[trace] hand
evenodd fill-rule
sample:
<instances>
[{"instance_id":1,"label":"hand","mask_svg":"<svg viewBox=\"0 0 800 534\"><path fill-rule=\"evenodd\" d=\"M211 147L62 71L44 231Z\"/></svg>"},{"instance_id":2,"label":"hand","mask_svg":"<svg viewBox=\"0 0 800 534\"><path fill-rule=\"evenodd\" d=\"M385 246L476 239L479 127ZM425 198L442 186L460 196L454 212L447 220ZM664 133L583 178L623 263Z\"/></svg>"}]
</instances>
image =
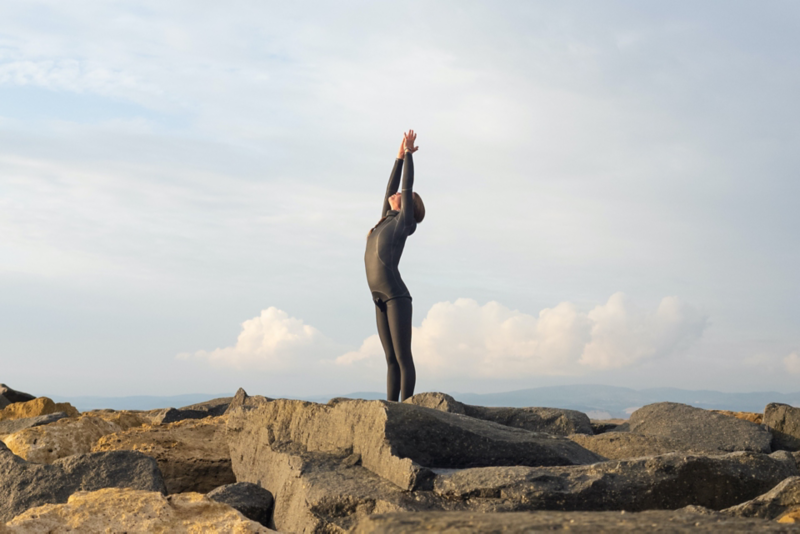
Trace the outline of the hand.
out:
<instances>
[{"instance_id":1,"label":"hand","mask_svg":"<svg viewBox=\"0 0 800 534\"><path fill-rule=\"evenodd\" d=\"M401 141L401 142L398 153L397 159L404 160L405 150L405 136Z\"/></svg>"},{"instance_id":2,"label":"hand","mask_svg":"<svg viewBox=\"0 0 800 534\"><path fill-rule=\"evenodd\" d=\"M414 145L417 135L413 130L410 130L406 133L404 133L404 141L403 145L406 152L414 153L420 148Z\"/></svg>"}]
</instances>

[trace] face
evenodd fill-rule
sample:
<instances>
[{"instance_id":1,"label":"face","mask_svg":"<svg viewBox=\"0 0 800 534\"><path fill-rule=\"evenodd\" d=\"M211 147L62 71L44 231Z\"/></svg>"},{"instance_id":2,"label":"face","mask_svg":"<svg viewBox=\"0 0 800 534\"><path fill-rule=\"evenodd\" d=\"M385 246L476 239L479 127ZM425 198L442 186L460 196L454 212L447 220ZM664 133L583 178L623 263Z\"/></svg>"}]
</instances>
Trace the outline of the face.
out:
<instances>
[{"instance_id":1,"label":"face","mask_svg":"<svg viewBox=\"0 0 800 534\"><path fill-rule=\"evenodd\" d=\"M393 210L399 210L401 207L401 195L399 192L392 195L389 197L389 201L390 205Z\"/></svg>"}]
</instances>

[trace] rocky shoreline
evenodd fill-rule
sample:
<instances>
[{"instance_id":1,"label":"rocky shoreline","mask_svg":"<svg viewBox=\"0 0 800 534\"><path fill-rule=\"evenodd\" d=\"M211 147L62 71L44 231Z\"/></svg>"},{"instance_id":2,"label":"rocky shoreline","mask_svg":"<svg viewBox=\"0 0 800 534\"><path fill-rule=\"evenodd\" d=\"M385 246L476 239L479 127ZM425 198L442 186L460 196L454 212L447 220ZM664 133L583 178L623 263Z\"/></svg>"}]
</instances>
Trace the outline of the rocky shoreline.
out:
<instances>
[{"instance_id":1,"label":"rocky shoreline","mask_svg":"<svg viewBox=\"0 0 800 534\"><path fill-rule=\"evenodd\" d=\"M46 532L434 532L527 532L563 530L574 532L800 532L800 409L778 403L766 405L763 414L708 411L678 403L655 403L636 410L628 421L593 421L579 411L551 408L493 408L465 404L443 393L421 393L402 403L334 398L326 404L249 395L240 389L235 396L184 407L144 411L93 410L81 413L69 404L27 394L0 384L0 534Z\"/></svg>"}]
</instances>

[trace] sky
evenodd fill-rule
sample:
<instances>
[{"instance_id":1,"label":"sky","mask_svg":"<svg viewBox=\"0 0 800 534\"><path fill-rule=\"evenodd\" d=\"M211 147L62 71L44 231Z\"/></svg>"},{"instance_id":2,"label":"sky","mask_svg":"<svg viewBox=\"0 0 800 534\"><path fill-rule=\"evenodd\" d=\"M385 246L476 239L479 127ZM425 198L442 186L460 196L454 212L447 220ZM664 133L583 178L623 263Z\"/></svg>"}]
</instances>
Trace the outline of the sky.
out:
<instances>
[{"instance_id":1,"label":"sky","mask_svg":"<svg viewBox=\"0 0 800 534\"><path fill-rule=\"evenodd\" d=\"M400 268L414 300L413 345L418 391L495 392L552 385L595 383L636 388L669 387L742 391L800 391L800 236L800 151L800 5L794 2L680 1L337 2L59 1L0 3L0 381L33 394L118 396L248 392L270 396L320 395L385 389L385 366L363 263L366 233L380 218L379 206L404 129L418 131L415 187L426 203L427 217L407 243Z\"/></svg>"}]
</instances>

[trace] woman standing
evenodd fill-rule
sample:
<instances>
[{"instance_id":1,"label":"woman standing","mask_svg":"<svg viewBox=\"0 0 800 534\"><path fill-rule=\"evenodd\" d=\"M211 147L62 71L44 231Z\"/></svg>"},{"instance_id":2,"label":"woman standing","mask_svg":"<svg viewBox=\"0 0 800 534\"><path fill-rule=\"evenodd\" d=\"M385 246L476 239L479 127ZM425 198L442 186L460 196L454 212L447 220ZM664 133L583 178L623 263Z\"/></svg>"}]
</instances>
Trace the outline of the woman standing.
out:
<instances>
[{"instance_id":1,"label":"woman standing","mask_svg":"<svg viewBox=\"0 0 800 534\"><path fill-rule=\"evenodd\" d=\"M387 399L391 401L404 400L413 395L416 378L415 369L411 351L412 321L412 298L400 275L398 267L407 237L414 233L417 224L423 220L425 211L421 198L412 191L414 175L412 154L420 148L414 145L416 134L410 129L404 136L388 184L379 221L368 234L365 258L365 263L368 282L376 308L378 333L385 353L388 367L387 378ZM402 172L402 193L397 193Z\"/></svg>"}]
</instances>

